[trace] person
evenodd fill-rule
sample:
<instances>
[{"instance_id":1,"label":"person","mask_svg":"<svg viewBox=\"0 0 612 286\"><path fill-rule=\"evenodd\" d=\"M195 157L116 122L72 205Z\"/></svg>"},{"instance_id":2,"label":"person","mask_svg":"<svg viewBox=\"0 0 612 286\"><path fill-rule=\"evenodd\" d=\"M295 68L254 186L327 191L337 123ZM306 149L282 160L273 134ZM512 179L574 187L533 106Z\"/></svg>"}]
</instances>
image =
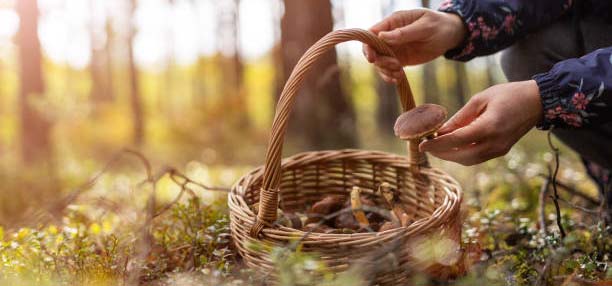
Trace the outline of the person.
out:
<instances>
[{"instance_id":1,"label":"person","mask_svg":"<svg viewBox=\"0 0 612 286\"><path fill-rule=\"evenodd\" d=\"M370 47L364 44L364 53L369 62L373 63L385 81L396 83L404 66L426 63L442 55L449 59L463 61L505 50L501 57L501 66L509 82L493 86L473 96L468 103L446 122L435 139L424 141L419 147L437 157L467 165L474 165L506 154L515 143L531 129L551 130L557 137L581 156L589 174L597 184L607 208L607 219L612 222L612 183L610 179L612 167L612 26L612 1L606 0L506 0L445 0L438 10L419 9L396 12L370 29L393 48L397 58L379 55Z\"/></svg>"}]
</instances>

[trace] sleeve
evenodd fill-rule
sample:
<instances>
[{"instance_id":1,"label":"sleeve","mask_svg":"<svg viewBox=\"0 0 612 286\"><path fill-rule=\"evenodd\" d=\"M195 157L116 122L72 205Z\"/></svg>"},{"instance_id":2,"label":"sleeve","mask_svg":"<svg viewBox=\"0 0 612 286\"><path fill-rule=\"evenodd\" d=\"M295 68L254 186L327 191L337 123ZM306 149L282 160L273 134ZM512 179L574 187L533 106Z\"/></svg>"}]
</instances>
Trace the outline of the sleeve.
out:
<instances>
[{"instance_id":1,"label":"sleeve","mask_svg":"<svg viewBox=\"0 0 612 286\"><path fill-rule=\"evenodd\" d=\"M475 57L492 54L509 46L528 33L551 23L560 17L572 7L572 0L445 0L440 6L439 11L457 14L463 19L468 31L465 41L458 47L451 50L444 54L446 58L462 61L468 61Z\"/></svg>"},{"instance_id":2,"label":"sleeve","mask_svg":"<svg viewBox=\"0 0 612 286\"><path fill-rule=\"evenodd\" d=\"M536 75L532 78L537 82L540 89L544 114L544 118L538 125L538 129L548 129L553 125L557 128L586 128L603 124L612 121L612 113L610 109L612 102L612 46L604 49L597 50L580 58L570 59L558 63L548 72Z\"/></svg>"}]
</instances>

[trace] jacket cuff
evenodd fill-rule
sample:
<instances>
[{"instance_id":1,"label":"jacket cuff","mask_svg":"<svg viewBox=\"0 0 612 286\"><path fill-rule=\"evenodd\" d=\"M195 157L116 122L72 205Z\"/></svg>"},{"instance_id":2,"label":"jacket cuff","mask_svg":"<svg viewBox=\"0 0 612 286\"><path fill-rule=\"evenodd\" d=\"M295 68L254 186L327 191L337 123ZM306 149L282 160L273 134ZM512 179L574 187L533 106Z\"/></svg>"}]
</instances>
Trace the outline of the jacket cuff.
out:
<instances>
[{"instance_id":1,"label":"jacket cuff","mask_svg":"<svg viewBox=\"0 0 612 286\"><path fill-rule=\"evenodd\" d=\"M459 46L448 51L444 54L445 58L460 61L468 61L476 57L475 50L475 46L471 38L471 36L474 32L475 25L470 25L469 21L474 13L475 7L474 1L468 1L446 0L439 7L438 11L448 13L456 14L462 19L467 31L465 38Z\"/></svg>"},{"instance_id":2,"label":"jacket cuff","mask_svg":"<svg viewBox=\"0 0 612 286\"><path fill-rule=\"evenodd\" d=\"M565 98L566 92L558 85L557 77L554 73L548 72L535 75L533 78L539 87L543 111L543 119L535 126L541 130L547 130L554 126L559 128L576 127L582 127L582 118L579 113L573 112L572 102L571 98Z\"/></svg>"}]
</instances>

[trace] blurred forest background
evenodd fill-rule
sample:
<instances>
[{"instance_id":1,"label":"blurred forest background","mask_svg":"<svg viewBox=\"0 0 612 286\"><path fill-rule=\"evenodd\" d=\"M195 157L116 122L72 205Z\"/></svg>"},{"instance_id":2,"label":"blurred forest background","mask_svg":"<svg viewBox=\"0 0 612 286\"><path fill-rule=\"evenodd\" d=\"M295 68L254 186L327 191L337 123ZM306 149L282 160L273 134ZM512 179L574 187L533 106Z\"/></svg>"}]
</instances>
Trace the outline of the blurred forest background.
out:
<instances>
[{"instance_id":1,"label":"blurred forest background","mask_svg":"<svg viewBox=\"0 0 612 286\"><path fill-rule=\"evenodd\" d=\"M139 211L148 207L149 192L139 192L146 171L166 170L172 166L198 182L227 187L252 167L262 165L276 100L289 74L303 52L326 33L340 28L368 28L395 10L437 6L442 1L384 0L221 0L0 0L0 235L3 280L17 273L37 277L54 268L53 281L67 272L84 285L88 275L126 279L159 279L175 265L158 263L135 274L125 258L125 267L111 255L109 240L126 249L123 258L139 252L129 247L140 238L125 230L144 219ZM346 43L324 57L312 71L296 104L284 152L289 155L300 151L355 147L403 153L406 146L392 135L392 126L400 110L393 86L385 84L363 58L360 43ZM553 157L542 132L533 131L505 157L471 168L434 160L434 164L457 176L467 191L468 202L480 216L498 216L494 209L509 209L517 226L519 217L535 218L541 177ZM453 114L476 92L505 80L494 55L465 64L439 59L423 66L405 68L418 102L441 103ZM225 194L194 187L192 200L182 202L160 226L165 232L196 217L202 229L226 229ZM558 179L585 191L590 205L597 205L596 192L570 150L562 149L562 168ZM183 193L180 185L161 173L155 186L154 202L161 206ZM227 246L208 243L206 262L179 266L183 270L209 266L209 261L225 261ZM115 157L122 148L130 148L145 168L137 161ZM40 249L52 244L69 245L50 254ZM217 263L214 270L226 274L232 271ZM213 230L215 238L223 237L223 231ZM168 250L157 258L177 254ZM91 262L100 263L102 270L87 264ZM181 235L172 239L180 247ZM211 218L200 217L201 213L210 214Z\"/></svg>"},{"instance_id":2,"label":"blurred forest background","mask_svg":"<svg viewBox=\"0 0 612 286\"><path fill-rule=\"evenodd\" d=\"M18 218L14 213L30 204L31 193L54 194L88 175L115 151L127 146L141 150L155 160L180 167L192 161L207 165L261 165L276 99L294 65L305 50L321 37L334 29L353 27L367 28L395 10L439 5L434 1L371 1L339 0L295 1L261 0L240 1L176 0L119 1L2 0L0 4L0 121L2 128L0 135L0 176L5 183L2 192L17 198L25 196L21 205L14 200L5 203L0 221L7 223ZM305 150L357 147L385 149L402 146L393 136L391 128L400 111L393 86L383 83L363 59L359 42L338 46L336 53L330 53L315 67L299 98L291 125L287 153ZM466 64L442 60L420 67L409 68L407 72L419 101L445 104L451 111L457 110L474 93L503 79L492 56Z\"/></svg>"}]
</instances>

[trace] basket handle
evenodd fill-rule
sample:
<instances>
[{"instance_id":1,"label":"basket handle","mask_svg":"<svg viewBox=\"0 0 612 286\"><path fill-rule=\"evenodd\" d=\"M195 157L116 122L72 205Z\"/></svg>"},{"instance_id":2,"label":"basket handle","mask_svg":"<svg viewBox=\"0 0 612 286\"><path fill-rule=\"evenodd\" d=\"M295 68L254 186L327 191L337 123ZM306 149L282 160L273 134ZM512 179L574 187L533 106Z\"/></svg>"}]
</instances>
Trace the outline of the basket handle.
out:
<instances>
[{"instance_id":1,"label":"basket handle","mask_svg":"<svg viewBox=\"0 0 612 286\"><path fill-rule=\"evenodd\" d=\"M395 57L394 51L374 34L368 31L360 29L335 30L325 36L308 49L296 65L284 87L277 105L272 127L272 131L267 151L262 186L260 190L260 199L258 215L250 231L251 237L257 237L265 225L270 225L277 219L278 197L278 190L281 174L281 156L284 138L288 121L295 99L308 71L319 57L339 43L356 40L369 45L380 54ZM404 74L397 85L397 91L403 110L407 111L415 107L414 99L407 79ZM426 161L425 156L418 151L418 142L411 141L409 151L412 164L421 165Z\"/></svg>"}]
</instances>

